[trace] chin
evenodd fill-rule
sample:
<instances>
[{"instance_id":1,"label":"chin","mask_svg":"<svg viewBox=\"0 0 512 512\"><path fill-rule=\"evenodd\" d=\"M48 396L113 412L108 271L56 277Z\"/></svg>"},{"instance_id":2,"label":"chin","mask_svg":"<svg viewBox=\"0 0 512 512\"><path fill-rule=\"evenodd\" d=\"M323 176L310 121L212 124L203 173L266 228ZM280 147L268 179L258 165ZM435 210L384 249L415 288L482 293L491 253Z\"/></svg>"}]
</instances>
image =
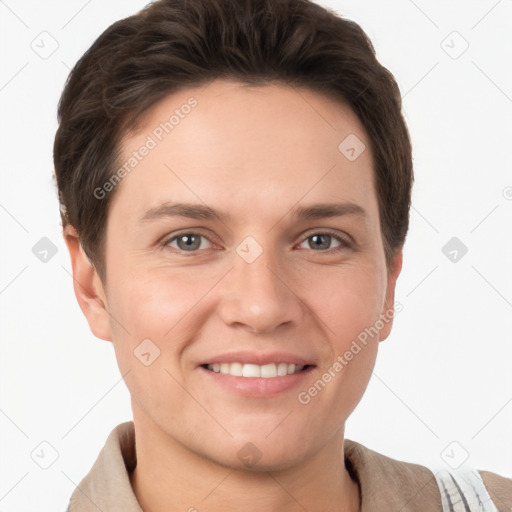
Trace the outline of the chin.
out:
<instances>
[{"instance_id":1,"label":"chin","mask_svg":"<svg viewBox=\"0 0 512 512\"><path fill-rule=\"evenodd\" d=\"M303 454L299 453L295 450L290 453L282 453L278 455L265 452L261 452L257 455L252 457L246 455L242 457L237 456L233 457L212 458L211 460L216 463L229 469L253 473L266 473L287 470L297 465L305 458Z\"/></svg>"},{"instance_id":2,"label":"chin","mask_svg":"<svg viewBox=\"0 0 512 512\"><path fill-rule=\"evenodd\" d=\"M279 471L291 468L299 464L307 457L308 447L298 439L292 441L292 436L287 437L288 442L284 444L284 437L273 439L265 439L260 433L258 436L237 436L236 440L229 442L214 454L212 454L211 460L216 463L231 469L253 472L255 473L260 472Z\"/></svg>"}]
</instances>

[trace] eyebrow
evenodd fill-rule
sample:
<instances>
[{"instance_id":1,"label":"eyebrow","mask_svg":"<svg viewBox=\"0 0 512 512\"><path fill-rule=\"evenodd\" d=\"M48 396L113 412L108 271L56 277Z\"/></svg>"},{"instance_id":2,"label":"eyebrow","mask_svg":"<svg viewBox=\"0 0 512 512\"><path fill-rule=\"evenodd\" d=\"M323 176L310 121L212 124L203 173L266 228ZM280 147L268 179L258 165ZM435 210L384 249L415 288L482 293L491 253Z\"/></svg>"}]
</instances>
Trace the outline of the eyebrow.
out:
<instances>
[{"instance_id":1,"label":"eyebrow","mask_svg":"<svg viewBox=\"0 0 512 512\"><path fill-rule=\"evenodd\" d=\"M186 203L173 203L167 202L150 209L139 219L139 224L158 219L172 217L180 217L203 220L218 220L222 222L230 221L231 217L229 213L215 210L205 205ZM290 213L298 220L307 220L337 217L348 215L366 216L366 211L360 206L354 203L320 203L307 206L303 206L292 209Z\"/></svg>"}]
</instances>

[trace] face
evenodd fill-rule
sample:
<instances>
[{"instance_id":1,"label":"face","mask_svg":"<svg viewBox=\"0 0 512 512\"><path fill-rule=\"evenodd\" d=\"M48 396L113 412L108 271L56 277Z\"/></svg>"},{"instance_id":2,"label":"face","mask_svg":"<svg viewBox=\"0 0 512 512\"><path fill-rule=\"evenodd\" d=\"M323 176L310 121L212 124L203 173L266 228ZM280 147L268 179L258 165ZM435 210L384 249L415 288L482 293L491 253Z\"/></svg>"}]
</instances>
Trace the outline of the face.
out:
<instances>
[{"instance_id":1,"label":"face","mask_svg":"<svg viewBox=\"0 0 512 512\"><path fill-rule=\"evenodd\" d=\"M215 81L205 88L188 89L169 96L147 112L142 126L123 141L123 160L138 159L116 188L106 229L106 281L100 291L102 307L87 315L94 334L113 341L118 363L132 397L133 417L195 453L229 467L242 466L246 450L262 469L289 467L320 452L343 432L344 423L364 393L374 365L379 341L389 335L395 282L400 269L400 253L395 257L393 269L387 270L381 235L370 142L356 115L345 105L309 90L273 85L250 87L233 82Z\"/></svg>"}]
</instances>

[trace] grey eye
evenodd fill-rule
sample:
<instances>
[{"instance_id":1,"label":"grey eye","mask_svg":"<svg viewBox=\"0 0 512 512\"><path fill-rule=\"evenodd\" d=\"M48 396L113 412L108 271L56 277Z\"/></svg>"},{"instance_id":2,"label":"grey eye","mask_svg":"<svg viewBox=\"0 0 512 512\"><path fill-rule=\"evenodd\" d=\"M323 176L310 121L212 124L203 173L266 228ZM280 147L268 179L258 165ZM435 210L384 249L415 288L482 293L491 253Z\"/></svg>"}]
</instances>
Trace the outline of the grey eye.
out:
<instances>
[{"instance_id":1,"label":"grey eye","mask_svg":"<svg viewBox=\"0 0 512 512\"><path fill-rule=\"evenodd\" d=\"M332 248L331 245L332 241L337 242L337 246L341 245L341 242L331 235L327 234L315 234L306 238L303 244L307 242L309 247L306 247L311 249L320 250L326 250Z\"/></svg>"},{"instance_id":2,"label":"grey eye","mask_svg":"<svg viewBox=\"0 0 512 512\"><path fill-rule=\"evenodd\" d=\"M188 233L186 234L182 234L177 236L170 241L169 245L183 251L189 251L187 252L195 251L199 249L204 248L202 241L205 240L205 237L192 233ZM173 246L174 242L178 245Z\"/></svg>"}]
</instances>

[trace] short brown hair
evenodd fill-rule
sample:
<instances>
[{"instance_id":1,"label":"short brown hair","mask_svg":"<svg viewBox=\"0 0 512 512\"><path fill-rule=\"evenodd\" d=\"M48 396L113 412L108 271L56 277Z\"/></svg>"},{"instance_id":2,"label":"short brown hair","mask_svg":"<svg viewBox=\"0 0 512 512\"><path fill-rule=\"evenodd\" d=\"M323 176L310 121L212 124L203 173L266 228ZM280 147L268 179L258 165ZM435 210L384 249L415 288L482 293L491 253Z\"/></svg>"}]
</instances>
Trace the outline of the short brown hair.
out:
<instances>
[{"instance_id":1,"label":"short brown hair","mask_svg":"<svg viewBox=\"0 0 512 512\"><path fill-rule=\"evenodd\" d=\"M128 131L134 129L142 114L165 96L184 88L201 85L218 78L234 79L243 83L263 85L272 82L309 88L344 102L350 106L362 123L370 139L384 248L388 267L395 251L403 246L408 228L413 177L411 148L408 131L401 112L400 92L392 74L377 61L372 43L359 25L308 0L159 0L147 6L137 14L116 22L106 29L75 65L68 78L58 106L59 125L54 142L54 161L63 227L70 223L76 230L85 252L103 280L106 276L104 265L105 232L109 204L114 192L99 200L93 192L110 179L120 164L120 143Z\"/></svg>"}]
</instances>

